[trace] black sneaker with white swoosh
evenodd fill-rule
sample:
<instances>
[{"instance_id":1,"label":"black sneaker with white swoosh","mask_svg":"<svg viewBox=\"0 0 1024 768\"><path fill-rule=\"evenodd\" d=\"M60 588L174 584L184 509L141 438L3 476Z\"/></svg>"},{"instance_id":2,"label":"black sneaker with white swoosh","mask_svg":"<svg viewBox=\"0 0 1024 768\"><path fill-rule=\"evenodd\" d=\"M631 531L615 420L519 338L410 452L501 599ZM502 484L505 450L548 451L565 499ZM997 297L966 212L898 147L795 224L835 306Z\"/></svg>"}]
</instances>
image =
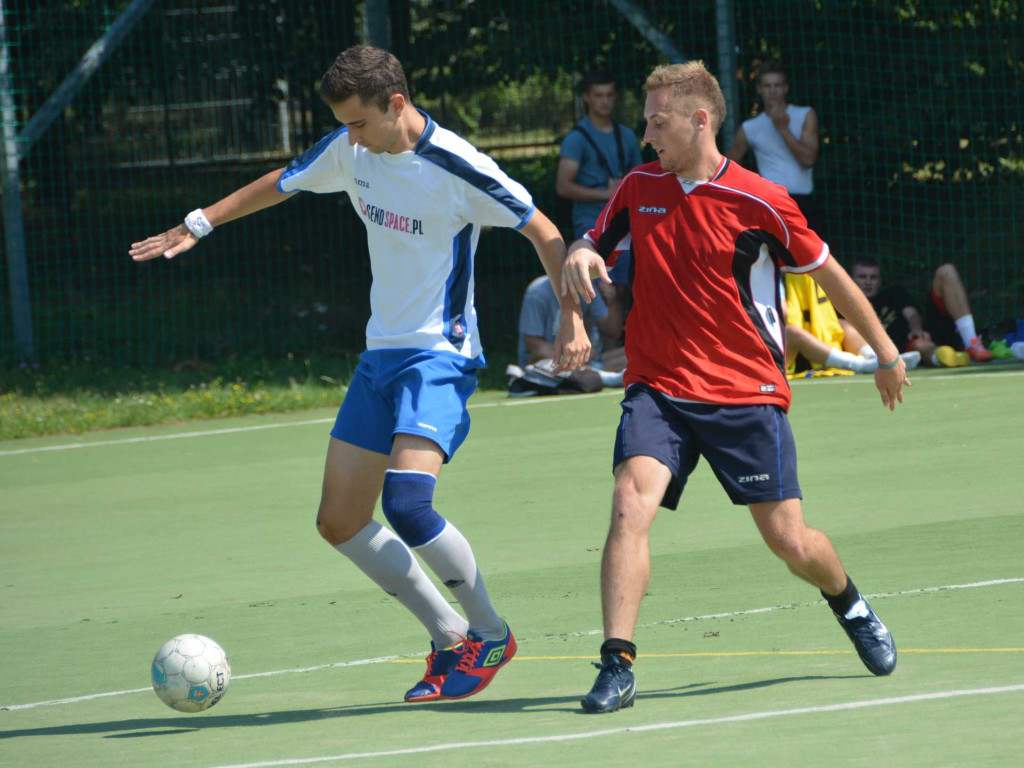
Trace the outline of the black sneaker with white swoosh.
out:
<instances>
[{"instance_id":1,"label":"black sneaker with white swoosh","mask_svg":"<svg viewBox=\"0 0 1024 768\"><path fill-rule=\"evenodd\" d=\"M632 706L635 700L636 688L635 677L630 664L619 654L604 654L601 664L593 663L600 671L590 691L580 702L585 713L608 713Z\"/></svg>"},{"instance_id":2,"label":"black sneaker with white swoosh","mask_svg":"<svg viewBox=\"0 0 1024 768\"><path fill-rule=\"evenodd\" d=\"M852 642L862 662L874 675L883 676L891 674L895 668L897 660L897 650L890 632L877 616L864 598L860 598L845 616L834 613L838 622L843 628Z\"/></svg>"}]
</instances>

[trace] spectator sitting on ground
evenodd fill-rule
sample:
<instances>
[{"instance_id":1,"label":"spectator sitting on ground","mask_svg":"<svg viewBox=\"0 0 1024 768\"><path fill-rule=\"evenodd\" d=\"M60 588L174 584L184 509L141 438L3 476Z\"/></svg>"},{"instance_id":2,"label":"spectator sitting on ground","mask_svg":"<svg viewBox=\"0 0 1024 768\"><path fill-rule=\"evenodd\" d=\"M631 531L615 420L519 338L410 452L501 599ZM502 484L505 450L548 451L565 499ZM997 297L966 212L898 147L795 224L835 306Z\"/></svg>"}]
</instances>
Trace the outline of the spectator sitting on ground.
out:
<instances>
[{"instance_id":1,"label":"spectator sitting on ground","mask_svg":"<svg viewBox=\"0 0 1024 768\"><path fill-rule=\"evenodd\" d=\"M878 367L878 360L873 351L870 357L852 353L827 345L801 326L786 326L787 348L787 370L790 377L826 375L848 371L852 373L874 373ZM912 370L918 366L921 356L917 351L901 353L901 357L905 362L907 370ZM797 356L801 356L812 366L808 369L800 369Z\"/></svg>"},{"instance_id":2,"label":"spectator sitting on ground","mask_svg":"<svg viewBox=\"0 0 1024 768\"><path fill-rule=\"evenodd\" d=\"M972 360L978 363L990 361L993 356L984 346L978 336L965 287L955 266L948 263L942 265L935 271L923 317L906 288L898 284L882 287L881 268L877 262L868 258L859 258L854 263L850 274L870 301L892 341L902 350L920 352L924 362L933 366L960 367L969 365Z\"/></svg>"},{"instance_id":3,"label":"spectator sitting on ground","mask_svg":"<svg viewBox=\"0 0 1024 768\"><path fill-rule=\"evenodd\" d=\"M544 275L533 280L524 292L519 321L518 366L509 366L508 371L512 379L521 377L528 366L553 358L555 336L560 324L560 305L548 277ZM622 316L613 287L602 284L597 296L590 304L583 304L583 321L593 341L589 367L597 371L604 386L620 386L622 381L622 372L626 364L624 349L613 343L622 336ZM605 346L603 342L611 340L612 344Z\"/></svg>"},{"instance_id":4,"label":"spectator sitting on ground","mask_svg":"<svg viewBox=\"0 0 1024 768\"><path fill-rule=\"evenodd\" d=\"M839 318L834 306L816 282L807 274L786 273L784 284L784 307L786 314L786 351L787 373L790 377L844 375L848 373L874 373L878 367L877 355L858 332L847 322ZM908 371L914 369L922 358L916 351L901 354Z\"/></svg>"}]
</instances>

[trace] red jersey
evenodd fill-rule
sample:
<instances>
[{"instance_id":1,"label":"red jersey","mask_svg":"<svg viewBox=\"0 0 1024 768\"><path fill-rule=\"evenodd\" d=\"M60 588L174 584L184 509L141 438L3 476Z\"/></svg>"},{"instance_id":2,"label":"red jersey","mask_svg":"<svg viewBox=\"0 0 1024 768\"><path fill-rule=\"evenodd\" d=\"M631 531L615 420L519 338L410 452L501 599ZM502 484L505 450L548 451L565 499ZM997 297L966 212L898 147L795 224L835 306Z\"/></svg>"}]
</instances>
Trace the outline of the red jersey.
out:
<instances>
[{"instance_id":1,"label":"red jersey","mask_svg":"<svg viewBox=\"0 0 1024 768\"><path fill-rule=\"evenodd\" d=\"M697 183L666 171L656 162L635 168L624 179L587 236L611 266L622 251L632 251L631 279L634 301L627 320L625 385L641 382L675 399L722 404L777 404L788 411L791 394L786 376L784 315L781 308L780 271L808 272L821 266L830 257L827 245L814 233L785 189L725 159L712 180Z\"/></svg>"}]
</instances>

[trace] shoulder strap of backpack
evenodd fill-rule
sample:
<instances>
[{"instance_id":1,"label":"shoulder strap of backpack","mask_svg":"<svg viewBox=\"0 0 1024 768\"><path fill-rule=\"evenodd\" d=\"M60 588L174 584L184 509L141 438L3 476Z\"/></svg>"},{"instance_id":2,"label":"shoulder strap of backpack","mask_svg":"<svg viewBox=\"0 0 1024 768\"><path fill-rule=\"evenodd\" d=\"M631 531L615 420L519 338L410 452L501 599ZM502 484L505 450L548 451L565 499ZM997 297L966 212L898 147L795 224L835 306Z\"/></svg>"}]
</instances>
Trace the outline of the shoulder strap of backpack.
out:
<instances>
[{"instance_id":1,"label":"shoulder strap of backpack","mask_svg":"<svg viewBox=\"0 0 1024 768\"><path fill-rule=\"evenodd\" d=\"M595 152L599 163L604 171L608 174L609 178L615 176L608 161L603 154L594 140L582 127L577 124L569 132L576 131L580 133ZM620 148L621 150L621 141Z\"/></svg>"},{"instance_id":2,"label":"shoulder strap of backpack","mask_svg":"<svg viewBox=\"0 0 1024 768\"><path fill-rule=\"evenodd\" d=\"M616 141L620 172L623 177L628 171L625 154L625 150L622 135L622 130L620 124L616 122L614 124L614 135Z\"/></svg>"}]
</instances>

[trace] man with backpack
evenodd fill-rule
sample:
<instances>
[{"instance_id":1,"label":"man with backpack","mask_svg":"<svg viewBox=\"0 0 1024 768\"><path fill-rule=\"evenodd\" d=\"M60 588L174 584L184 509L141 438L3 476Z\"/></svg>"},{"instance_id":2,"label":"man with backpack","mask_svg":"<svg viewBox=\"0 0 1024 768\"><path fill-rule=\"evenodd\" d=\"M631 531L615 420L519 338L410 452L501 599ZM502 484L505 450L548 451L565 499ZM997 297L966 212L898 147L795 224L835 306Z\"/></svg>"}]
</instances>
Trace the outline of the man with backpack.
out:
<instances>
[{"instance_id":1,"label":"man with backpack","mask_svg":"<svg viewBox=\"0 0 1024 768\"><path fill-rule=\"evenodd\" d=\"M642 163L639 143L636 134L629 128L616 122L613 117L618 94L615 77L608 70L598 69L587 72L582 83L582 97L586 113L582 120L570 130L561 145L556 175L556 194L573 202L572 221L574 238L578 239L593 227L596 219L626 173Z\"/></svg>"}]
</instances>

